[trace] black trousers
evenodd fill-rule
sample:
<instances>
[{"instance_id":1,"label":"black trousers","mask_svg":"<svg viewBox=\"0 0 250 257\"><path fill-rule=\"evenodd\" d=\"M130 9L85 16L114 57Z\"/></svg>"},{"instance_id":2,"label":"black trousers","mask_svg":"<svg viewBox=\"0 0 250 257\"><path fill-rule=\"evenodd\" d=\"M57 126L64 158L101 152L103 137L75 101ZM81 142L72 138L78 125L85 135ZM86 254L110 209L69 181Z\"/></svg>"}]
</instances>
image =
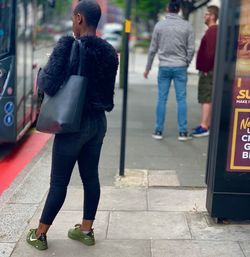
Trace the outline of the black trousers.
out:
<instances>
[{"instance_id":1,"label":"black trousers","mask_svg":"<svg viewBox=\"0 0 250 257\"><path fill-rule=\"evenodd\" d=\"M83 214L83 218L89 220L94 220L95 218L100 196L100 186L98 172L99 159L104 136L107 128L106 117L104 112L99 112L97 113L91 113L84 116L82 129L79 133L59 134L55 135L53 147L50 187L46 202L41 217L40 222L44 224L51 225L62 206L66 197L67 189L75 163L78 162L80 175L83 185L84 193Z\"/></svg>"}]
</instances>

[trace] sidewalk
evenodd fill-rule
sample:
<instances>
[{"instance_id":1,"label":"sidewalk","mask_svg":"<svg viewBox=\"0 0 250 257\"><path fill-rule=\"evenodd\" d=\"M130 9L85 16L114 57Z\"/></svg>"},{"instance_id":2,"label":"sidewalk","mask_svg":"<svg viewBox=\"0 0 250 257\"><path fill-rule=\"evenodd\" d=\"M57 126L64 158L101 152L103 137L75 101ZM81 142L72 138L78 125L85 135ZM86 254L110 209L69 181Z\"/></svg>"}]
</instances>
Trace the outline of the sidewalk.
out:
<instances>
[{"instance_id":1,"label":"sidewalk","mask_svg":"<svg viewBox=\"0 0 250 257\"><path fill-rule=\"evenodd\" d=\"M60 256L65 257L85 256L100 257L180 257L184 255L188 257L242 257L250 256L250 248L249 239L250 227L246 225L216 225L208 216L204 208L206 189L195 190L189 189L144 187L140 186L136 187L102 187L102 196L95 224L96 246L88 247L67 238L67 229L80 222L82 215L82 190L78 187L71 186L68 191L67 199L48 235L49 249L43 252L37 251L25 242L25 238L28 228L36 227L43 204L35 197L31 191L21 197L16 197L13 203L9 205L8 212L6 208L0 215L1 219L1 226L6 234L1 240L1 257L8 257L14 247L12 257ZM15 216L14 222L9 223L11 215ZM27 227L26 218L31 219ZM2 226L4 222L8 223L8 227ZM8 232L11 224L12 233ZM19 232L21 227L24 233Z\"/></svg>"},{"instance_id":2,"label":"sidewalk","mask_svg":"<svg viewBox=\"0 0 250 257\"><path fill-rule=\"evenodd\" d=\"M177 141L177 127L175 105L175 97L172 90L170 94L164 139L160 141L153 140L151 136L154 126L154 112L157 88L156 83L156 74L157 68L152 69L149 80L142 79L146 56L136 56L135 69L130 71L128 103L128 115L126 159L126 175L124 179L118 176L120 140L122 90L117 89L115 99L116 108L113 112L107 115L109 127L107 135L105 140L100 163L100 176L102 188L102 194L95 225L96 246L88 247L67 238L67 230L81 221L82 213L82 190L77 167L72 176L65 203L48 234L49 249L43 252L37 251L25 242L26 232L37 225L48 189L51 158L51 141L16 180L13 184L0 198L0 257L27 257L50 256L73 257L77 256L98 257L180 257L184 256L189 257L250 257L250 224L243 223L216 224L208 215L205 208L206 196L206 186L204 182L206 161L207 138L182 142ZM189 128L198 124L200 111L196 100L197 86L197 75L190 75L188 88L189 118Z\"/></svg>"},{"instance_id":3,"label":"sidewalk","mask_svg":"<svg viewBox=\"0 0 250 257\"><path fill-rule=\"evenodd\" d=\"M137 54L134 58L132 53L130 59L130 66L128 92L127 130L126 151L126 168L131 169L144 169L150 171L170 171L174 172L180 186L185 187L205 187L205 173L207 154L207 146L208 138L194 139L184 143L177 140L178 135L175 93L173 87L171 87L169 96L164 135L164 140L154 140L151 135L154 129L155 117L155 110L157 94L157 59L155 62L147 80L143 78L143 73L145 68L147 56L142 54ZM105 141L100 166L101 167L100 174L102 181L106 185L112 185L113 181L112 179L117 173L117 168L119 167L120 137L122 102L123 91L117 88L115 95L115 107L113 112L107 115L109 128ZM197 126L200 120L200 107L197 101L197 88L198 76L190 73L188 84L188 95L187 99L188 105L188 126L189 130ZM107 174L110 174L110 179L107 181Z\"/></svg>"}]
</instances>

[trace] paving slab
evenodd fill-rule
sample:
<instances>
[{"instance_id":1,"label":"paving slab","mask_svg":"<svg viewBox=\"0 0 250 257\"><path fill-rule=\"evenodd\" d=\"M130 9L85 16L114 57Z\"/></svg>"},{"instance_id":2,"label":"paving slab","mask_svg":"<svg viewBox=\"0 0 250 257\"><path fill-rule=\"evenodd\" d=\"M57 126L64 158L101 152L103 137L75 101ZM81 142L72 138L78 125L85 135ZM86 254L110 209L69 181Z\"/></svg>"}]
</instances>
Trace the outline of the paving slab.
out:
<instances>
[{"instance_id":1,"label":"paving slab","mask_svg":"<svg viewBox=\"0 0 250 257\"><path fill-rule=\"evenodd\" d=\"M36 257L40 256L49 257L49 256L68 257L84 256L89 257L129 257L133 256L138 257L151 257L150 244L150 240L136 240L138 241L130 240L125 241L117 240L109 240L99 241L98 238L95 246L85 246L79 242L68 239L62 240L56 239L52 239L48 242L49 244L49 249L45 251L41 252L36 250L29 245L24 241L19 242L15 251L11 257Z\"/></svg>"},{"instance_id":2,"label":"paving slab","mask_svg":"<svg viewBox=\"0 0 250 257\"><path fill-rule=\"evenodd\" d=\"M106 155L102 157L101 158L99 167L102 168L109 168L114 169L115 167L117 171L118 170L119 164L119 157L118 159L117 155Z\"/></svg>"},{"instance_id":3,"label":"paving slab","mask_svg":"<svg viewBox=\"0 0 250 257\"><path fill-rule=\"evenodd\" d=\"M247 241L239 242L240 245L245 257L250 257L250 240Z\"/></svg>"},{"instance_id":4,"label":"paving slab","mask_svg":"<svg viewBox=\"0 0 250 257\"><path fill-rule=\"evenodd\" d=\"M158 187L165 186L172 187L176 187L180 186L180 183L177 174L175 170L152 170L148 171L148 183L149 187Z\"/></svg>"},{"instance_id":5,"label":"paving slab","mask_svg":"<svg viewBox=\"0 0 250 257\"><path fill-rule=\"evenodd\" d=\"M128 154L126 159L127 167L127 168L134 169L138 169L159 170L167 170L165 169L172 170L177 170L178 166L179 160L175 159L172 159L175 157L154 156L150 156L150 158L147 156L135 156L137 157Z\"/></svg>"},{"instance_id":6,"label":"paving slab","mask_svg":"<svg viewBox=\"0 0 250 257\"><path fill-rule=\"evenodd\" d=\"M43 199L46 192L48 191L50 178L50 166L41 162L39 162L34 166L32 170L25 179L25 181L18 187L16 191L10 199L9 202L12 203L32 203L36 204L40 203Z\"/></svg>"},{"instance_id":7,"label":"paving slab","mask_svg":"<svg viewBox=\"0 0 250 257\"><path fill-rule=\"evenodd\" d=\"M157 241L153 240L152 245L152 257L184 257L182 256L189 257L245 257L238 243L237 242L223 241L215 242L217 241L203 241L181 240L163 240Z\"/></svg>"},{"instance_id":8,"label":"paving slab","mask_svg":"<svg viewBox=\"0 0 250 257\"><path fill-rule=\"evenodd\" d=\"M205 212L206 210L205 204L206 200L206 190L186 190L172 189L152 188L148 188L148 206L149 210L154 211L165 211L172 212L170 211L191 212Z\"/></svg>"},{"instance_id":9,"label":"paving slab","mask_svg":"<svg viewBox=\"0 0 250 257\"><path fill-rule=\"evenodd\" d=\"M14 249L15 247L15 243L0 243L0 257L9 257Z\"/></svg>"},{"instance_id":10,"label":"paving slab","mask_svg":"<svg viewBox=\"0 0 250 257\"><path fill-rule=\"evenodd\" d=\"M191 239L191 236L185 216L183 213L174 212L170 213L164 212L134 212L128 211L126 212L113 212L111 213L108 231L108 239Z\"/></svg>"},{"instance_id":11,"label":"paving slab","mask_svg":"<svg viewBox=\"0 0 250 257\"><path fill-rule=\"evenodd\" d=\"M114 165L110 165L110 167L99 166L99 177L101 186L113 186L114 184L114 177L118 174L118 170L117 166L114 168L111 167ZM70 185L72 185L75 187L82 188L82 182L79 175L79 171L77 165L76 165L73 171L70 182ZM117 157L115 157L114 158L117 162Z\"/></svg>"},{"instance_id":12,"label":"paving slab","mask_svg":"<svg viewBox=\"0 0 250 257\"><path fill-rule=\"evenodd\" d=\"M195 169L190 167L185 169L180 170L182 169L177 170L178 180L179 178L180 184L181 186L186 187L195 187L200 188L198 187L205 188L208 186L205 183L205 176L206 172L205 168L205 164L204 163L204 167L199 169Z\"/></svg>"},{"instance_id":13,"label":"paving slab","mask_svg":"<svg viewBox=\"0 0 250 257\"><path fill-rule=\"evenodd\" d=\"M100 182L101 186L114 186L114 177L119 173L118 170L117 166L116 168L107 168L101 167L99 170L99 174Z\"/></svg>"},{"instance_id":14,"label":"paving slab","mask_svg":"<svg viewBox=\"0 0 250 257\"><path fill-rule=\"evenodd\" d=\"M112 211L116 210L125 211L136 211L147 210L147 202L146 197L147 199L147 194L146 189L142 188L121 188L107 187L103 187L102 190L101 196L101 200L99 205L98 210L108 210Z\"/></svg>"},{"instance_id":15,"label":"paving slab","mask_svg":"<svg viewBox=\"0 0 250 257\"><path fill-rule=\"evenodd\" d=\"M29 221L34 214L39 205L37 205L31 204L33 205L27 204L8 204L3 208L1 209L0 216L0 242L2 243L17 242L22 234Z\"/></svg>"},{"instance_id":16,"label":"paving slab","mask_svg":"<svg viewBox=\"0 0 250 257\"><path fill-rule=\"evenodd\" d=\"M149 129L145 131L140 130L141 134L131 131L127 142L127 154L131 156L148 156L149 159L152 156L171 157L175 157L175 153L174 153L172 148L171 147L171 141L174 141L175 141L175 145L176 143L176 139L169 141L171 140L165 139L167 140L158 140L158 141L152 138L151 133L152 135L153 126ZM152 151L152 149L157 149L157 151Z\"/></svg>"},{"instance_id":17,"label":"paving slab","mask_svg":"<svg viewBox=\"0 0 250 257\"><path fill-rule=\"evenodd\" d=\"M38 162L41 163L43 164L41 165L47 165L48 161L48 155L47 150L50 146L49 145L51 144L51 140L49 140L47 144L44 147L39 154L35 156L32 160L19 174L14 180L8 188L1 194L0 201L0 208L7 202L8 202L15 192L17 192L19 188L24 182L30 174L30 172L34 169L34 165L35 166L39 167L40 165L37 166Z\"/></svg>"},{"instance_id":18,"label":"paving slab","mask_svg":"<svg viewBox=\"0 0 250 257\"><path fill-rule=\"evenodd\" d=\"M120 187L129 187L127 186L134 187L147 187L148 185L148 175L147 170L133 169L125 169L125 176L123 177L121 177L117 175L115 178L115 183L114 181L115 186Z\"/></svg>"},{"instance_id":19,"label":"paving slab","mask_svg":"<svg viewBox=\"0 0 250 257\"><path fill-rule=\"evenodd\" d=\"M192 237L193 239L198 240L231 241L245 241L249 240L250 230L250 225L242 224L236 225L238 224L219 224L207 222L207 218L205 217L209 214L203 213L186 213L187 219Z\"/></svg>"},{"instance_id":20,"label":"paving slab","mask_svg":"<svg viewBox=\"0 0 250 257\"><path fill-rule=\"evenodd\" d=\"M146 193L146 189L134 188L120 188L110 187L106 186L101 188L101 195L100 202L98 208L99 212L101 210L145 210L147 209ZM83 202L83 189L79 188L70 187L68 190L67 197L63 206L63 210L82 210ZM78 201L74 200L78 198Z\"/></svg>"},{"instance_id":21,"label":"paving slab","mask_svg":"<svg viewBox=\"0 0 250 257\"><path fill-rule=\"evenodd\" d=\"M138 156L136 157L128 154L127 157L127 168L136 169L160 170L170 170L183 171L190 172L194 169L199 169L201 168L201 164L197 161L193 161L190 164L190 160L187 160L174 157L162 156Z\"/></svg>"}]
</instances>

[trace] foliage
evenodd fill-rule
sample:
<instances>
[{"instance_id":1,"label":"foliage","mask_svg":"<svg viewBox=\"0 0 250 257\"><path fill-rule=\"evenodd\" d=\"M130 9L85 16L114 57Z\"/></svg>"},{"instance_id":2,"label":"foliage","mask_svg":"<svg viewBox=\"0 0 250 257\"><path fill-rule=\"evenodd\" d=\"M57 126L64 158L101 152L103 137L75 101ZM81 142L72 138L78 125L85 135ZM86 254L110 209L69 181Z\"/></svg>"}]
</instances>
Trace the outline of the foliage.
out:
<instances>
[{"instance_id":1,"label":"foliage","mask_svg":"<svg viewBox=\"0 0 250 257\"><path fill-rule=\"evenodd\" d=\"M147 48L145 49L149 48L150 44L150 40L143 39L145 40L139 40L136 42L134 47L143 48Z\"/></svg>"},{"instance_id":2,"label":"foliage","mask_svg":"<svg viewBox=\"0 0 250 257\"><path fill-rule=\"evenodd\" d=\"M158 14L166 8L167 1L165 0L137 0L136 7L136 14L140 19L145 20L152 19L156 22L158 18Z\"/></svg>"},{"instance_id":3,"label":"foliage","mask_svg":"<svg viewBox=\"0 0 250 257\"><path fill-rule=\"evenodd\" d=\"M66 13L70 10L72 2L72 0L56 0L55 11L58 15L62 15ZM37 4L39 5L43 5L44 7L48 7L47 10L49 9L48 4L48 0L37 0ZM49 13L51 11L50 9Z\"/></svg>"},{"instance_id":4,"label":"foliage","mask_svg":"<svg viewBox=\"0 0 250 257\"><path fill-rule=\"evenodd\" d=\"M133 13L141 20L147 21L151 19L155 21L157 21L158 14L162 11L164 11L165 8L169 1L167 0L131 0L133 4ZM118 5L124 8L125 6L126 1L122 0L112 0L113 3Z\"/></svg>"},{"instance_id":5,"label":"foliage","mask_svg":"<svg viewBox=\"0 0 250 257\"><path fill-rule=\"evenodd\" d=\"M72 0L57 0L56 3L56 12L59 14L63 14L67 13L70 9L71 8Z\"/></svg>"}]
</instances>

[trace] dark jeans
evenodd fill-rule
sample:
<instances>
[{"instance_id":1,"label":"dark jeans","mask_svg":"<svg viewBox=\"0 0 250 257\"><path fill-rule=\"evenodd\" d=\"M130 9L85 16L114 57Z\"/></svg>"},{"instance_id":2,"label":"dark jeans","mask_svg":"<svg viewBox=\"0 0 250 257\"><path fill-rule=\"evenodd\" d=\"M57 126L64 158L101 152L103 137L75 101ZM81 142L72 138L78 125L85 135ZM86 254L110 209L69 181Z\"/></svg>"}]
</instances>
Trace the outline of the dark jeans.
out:
<instances>
[{"instance_id":1,"label":"dark jeans","mask_svg":"<svg viewBox=\"0 0 250 257\"><path fill-rule=\"evenodd\" d=\"M51 176L50 187L46 202L43 211L40 222L44 224L51 225L64 202L66 195L69 182L75 163L78 162L79 170L84 189L83 218L89 220L94 220L98 205L100 196L100 186L98 172L98 167L100 154L104 136L107 128L105 112L93 113L85 115L81 132L77 133L63 134L59 134L55 136L53 147Z\"/></svg>"}]
</instances>

